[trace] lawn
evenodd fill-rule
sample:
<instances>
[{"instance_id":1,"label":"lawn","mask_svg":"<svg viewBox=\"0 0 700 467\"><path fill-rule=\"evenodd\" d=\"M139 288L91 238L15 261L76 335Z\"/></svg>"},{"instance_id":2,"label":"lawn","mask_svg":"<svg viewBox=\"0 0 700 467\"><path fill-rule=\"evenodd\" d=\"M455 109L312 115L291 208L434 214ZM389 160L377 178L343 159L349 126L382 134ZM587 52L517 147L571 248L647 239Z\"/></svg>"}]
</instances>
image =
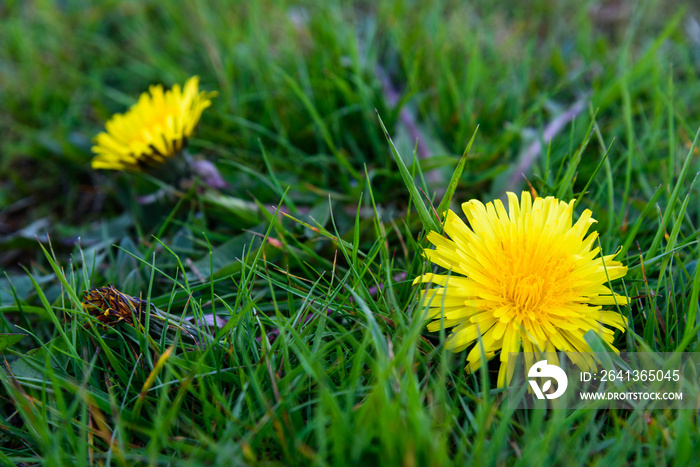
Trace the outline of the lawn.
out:
<instances>
[{"instance_id":1,"label":"lawn","mask_svg":"<svg viewBox=\"0 0 700 467\"><path fill-rule=\"evenodd\" d=\"M604 282L622 302L603 306L624 323L610 344L622 352L700 352L699 192L694 180L700 169L700 7L691 1L408 1L324 2L273 0L233 2L38 0L0 4L0 435L1 465L620 465L694 465L700 437L697 411L641 408L515 409L499 379L499 355L465 371L472 348L490 357L484 336L465 349L451 346L447 303L426 305L414 280L426 273L447 274L435 254L423 255L451 225L445 213L450 208L464 221L462 202L506 200L506 192L571 201L574 221L591 210L596 247L628 268L623 278ZM136 172L92 168L94 139L114 114L126 112L151 85L179 86L198 75L200 90L213 93L184 149L162 165ZM85 304L109 295L124 304L118 321ZM437 326L426 327L431 306L437 310ZM582 345L604 345L593 331Z\"/></svg>"}]
</instances>

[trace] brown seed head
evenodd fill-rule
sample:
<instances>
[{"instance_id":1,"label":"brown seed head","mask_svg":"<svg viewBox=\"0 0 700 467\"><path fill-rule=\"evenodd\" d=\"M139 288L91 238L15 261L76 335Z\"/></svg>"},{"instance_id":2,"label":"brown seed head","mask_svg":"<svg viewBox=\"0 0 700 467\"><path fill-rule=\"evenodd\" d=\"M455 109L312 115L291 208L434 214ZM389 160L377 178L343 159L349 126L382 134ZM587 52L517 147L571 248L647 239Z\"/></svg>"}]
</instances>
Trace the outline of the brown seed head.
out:
<instances>
[{"instance_id":1,"label":"brown seed head","mask_svg":"<svg viewBox=\"0 0 700 467\"><path fill-rule=\"evenodd\" d=\"M119 291L111 284L107 286L84 291L83 296L84 300L83 305L86 311L97 318L102 324L113 326L118 323L124 321L133 326L133 316L136 315L138 320L142 321L146 310L147 302L139 298L127 295Z\"/></svg>"}]
</instances>

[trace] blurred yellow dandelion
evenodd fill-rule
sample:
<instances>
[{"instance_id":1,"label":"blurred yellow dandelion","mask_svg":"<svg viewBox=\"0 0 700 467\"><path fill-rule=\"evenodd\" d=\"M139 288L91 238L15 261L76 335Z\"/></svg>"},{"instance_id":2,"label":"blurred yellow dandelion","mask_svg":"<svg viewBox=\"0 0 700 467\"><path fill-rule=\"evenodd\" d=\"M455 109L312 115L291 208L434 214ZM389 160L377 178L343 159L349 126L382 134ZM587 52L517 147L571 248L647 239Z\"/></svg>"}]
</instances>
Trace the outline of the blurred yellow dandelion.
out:
<instances>
[{"instance_id":1,"label":"blurred yellow dandelion","mask_svg":"<svg viewBox=\"0 0 700 467\"><path fill-rule=\"evenodd\" d=\"M198 88L198 77L190 77L182 89L177 83L171 90L164 91L161 85L150 86L149 92L144 92L136 103L125 114L116 114L105 124L106 131L96 135L92 151L96 154L92 161L92 168L97 169L140 171L147 167L161 164L179 152L183 148L198 122L204 109L211 105L211 98L215 96L215 92L200 92Z\"/></svg>"},{"instance_id":2,"label":"blurred yellow dandelion","mask_svg":"<svg viewBox=\"0 0 700 467\"><path fill-rule=\"evenodd\" d=\"M475 199L462 205L471 229L452 211L448 211L444 226L449 239L436 232L430 232L427 239L437 248L424 251L424 255L434 263L450 270L449 274L425 274L415 279L414 283L432 283L422 294L428 308L429 331L439 330L442 322L446 328L454 327L445 344L448 349L458 352L481 340L486 358L490 359L500 350L499 388L508 384L508 360L510 352L544 352L565 351L580 367L589 368L593 360L572 353L592 351L583 337L588 330L595 330L609 345L614 340L614 331L605 325L625 331L625 320L618 312L602 309L602 305L626 305L626 299L610 290L605 284L626 274L627 268L612 255L597 257L600 249L595 246L597 232L585 235L595 221L590 210L585 210L574 225L573 220L574 201L567 203L552 197L532 199L528 192L523 192L520 201L514 193L508 193L508 213L499 199L485 205ZM468 354L466 370L471 372L481 367L481 345L474 345Z\"/></svg>"}]
</instances>

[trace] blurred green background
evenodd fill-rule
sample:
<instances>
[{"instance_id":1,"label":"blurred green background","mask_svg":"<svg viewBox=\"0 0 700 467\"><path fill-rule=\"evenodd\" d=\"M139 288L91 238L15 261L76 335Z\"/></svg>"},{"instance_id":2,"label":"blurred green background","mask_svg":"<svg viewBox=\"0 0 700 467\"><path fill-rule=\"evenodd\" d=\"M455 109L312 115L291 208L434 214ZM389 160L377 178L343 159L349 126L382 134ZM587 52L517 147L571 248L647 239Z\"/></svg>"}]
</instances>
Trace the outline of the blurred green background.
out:
<instances>
[{"instance_id":1,"label":"blurred green background","mask_svg":"<svg viewBox=\"0 0 700 467\"><path fill-rule=\"evenodd\" d=\"M36 259L35 234L53 233L56 244L73 239L129 209L119 174L91 171L91 141L113 113L125 111L151 83L183 83L190 75L200 75L202 88L219 92L190 143L190 151L216 162L236 197L274 205L281 194L246 171L267 172L260 150L264 147L282 189L291 186L290 197L297 205L312 207L331 192L354 205L365 183L364 166L377 189L378 203L386 207L405 208L406 196L376 118L378 110L404 158L410 163L415 141L430 190L440 192L478 124L478 138L456 196L458 201L521 189L525 180L512 172L532 143L544 142L537 161L526 169L528 179L545 193L552 190L555 172L585 138L593 111L601 140L587 146L573 190L581 189L599 162L602 146L615 139L609 158L615 191L624 199L615 210L626 214L638 195L648 200L658 184L669 182L691 140L698 120L700 45L697 5L692 2L645 1L421 2L159 2L9 1L0 6L0 155L0 266L12 269ZM547 158L544 130L563 116ZM220 233L236 230L236 220L215 227ZM575 125L565 115L577 104ZM138 223L154 217L152 212L132 220ZM675 125L669 126L669 98ZM154 190L140 186L141 194ZM144 225L147 234L155 225ZM597 215L605 223L606 212Z\"/></svg>"}]
</instances>

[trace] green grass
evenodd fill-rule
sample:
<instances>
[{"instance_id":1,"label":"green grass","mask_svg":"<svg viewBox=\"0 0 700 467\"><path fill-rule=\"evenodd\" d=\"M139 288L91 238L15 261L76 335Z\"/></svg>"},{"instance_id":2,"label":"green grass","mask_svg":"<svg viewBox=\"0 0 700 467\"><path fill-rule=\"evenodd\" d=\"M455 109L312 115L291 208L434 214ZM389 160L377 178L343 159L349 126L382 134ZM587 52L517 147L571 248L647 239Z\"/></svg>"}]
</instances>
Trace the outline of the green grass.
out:
<instances>
[{"instance_id":1,"label":"green grass","mask_svg":"<svg viewBox=\"0 0 700 467\"><path fill-rule=\"evenodd\" d=\"M0 5L0 249L0 333L26 333L26 338L0 338L0 464L51 465L235 465L239 464L408 465L690 464L700 437L696 410L510 410L503 391L495 388L496 361L471 376L463 371L466 354L446 352L443 333L427 333L411 280L431 267L420 256L427 228L439 227L434 213L473 198L488 201L528 186L514 171L538 140L542 148L525 177L539 194L579 200L576 211L593 210L602 250L608 255L620 247L630 273L613 288L630 299L628 332L615 335L621 351L700 352L698 244L698 134L700 105L697 5L680 2L522 2L299 2L93 2L44 0ZM91 139L114 112L123 112L151 83L180 84L197 73L204 89L220 92L203 116L188 150L214 162L230 186L218 192L198 186L165 183L156 176L93 172L89 167ZM127 294L144 296L158 311L142 327L97 328L80 304L82 291L111 283ZM183 317L217 315L228 322L197 346L178 332L154 333L165 315L175 326ZM548 141L541 141L547 128L580 100L584 108ZM137 200L164 186L171 193L150 205ZM399 94L396 105L383 86L384 75Z\"/></svg>"}]
</instances>

